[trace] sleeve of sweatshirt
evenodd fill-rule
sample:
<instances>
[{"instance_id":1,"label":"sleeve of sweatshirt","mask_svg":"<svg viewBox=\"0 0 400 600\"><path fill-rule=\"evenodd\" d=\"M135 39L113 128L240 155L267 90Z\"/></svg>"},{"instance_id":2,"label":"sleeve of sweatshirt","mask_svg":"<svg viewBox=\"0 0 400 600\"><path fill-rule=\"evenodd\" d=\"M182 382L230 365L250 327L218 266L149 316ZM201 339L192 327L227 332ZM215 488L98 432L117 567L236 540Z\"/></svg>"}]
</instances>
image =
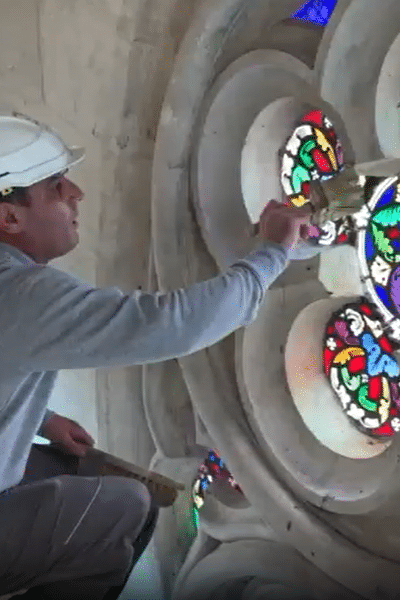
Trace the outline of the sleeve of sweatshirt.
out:
<instances>
[{"instance_id":1,"label":"sleeve of sweatshirt","mask_svg":"<svg viewBox=\"0 0 400 600\"><path fill-rule=\"evenodd\" d=\"M289 251L289 260L308 260L314 257L327 252L333 248L332 246L327 246L315 245L302 241L293 249Z\"/></svg>"},{"instance_id":2,"label":"sleeve of sweatshirt","mask_svg":"<svg viewBox=\"0 0 400 600\"><path fill-rule=\"evenodd\" d=\"M250 255L234 264L224 273L212 279L197 283L187 288L165 293L149 293L137 291L127 295L117 288L99 288L93 287L63 272L48 266L38 265L13 269L13 278L4 285L0 297L0 324L3 332L0 343L10 360L17 361L21 369L29 372L68 369L125 366L158 362L191 354L214 344L239 328L253 321L256 316L266 290L284 270L288 262L287 251L279 245L262 244Z\"/></svg>"},{"instance_id":3,"label":"sleeve of sweatshirt","mask_svg":"<svg viewBox=\"0 0 400 600\"><path fill-rule=\"evenodd\" d=\"M55 413L55 412L48 409L47 408L43 419L43 420L37 433L38 436L44 437L43 432L43 428L44 428Z\"/></svg>"}]
</instances>

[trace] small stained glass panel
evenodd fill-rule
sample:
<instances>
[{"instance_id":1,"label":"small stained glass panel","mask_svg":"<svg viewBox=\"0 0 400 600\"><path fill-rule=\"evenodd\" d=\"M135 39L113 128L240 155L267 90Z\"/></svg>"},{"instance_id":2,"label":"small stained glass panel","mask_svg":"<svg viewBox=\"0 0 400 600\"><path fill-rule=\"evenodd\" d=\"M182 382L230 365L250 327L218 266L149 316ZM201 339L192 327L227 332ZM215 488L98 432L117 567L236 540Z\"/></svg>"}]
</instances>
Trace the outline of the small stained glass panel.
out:
<instances>
[{"instance_id":1,"label":"small stained glass panel","mask_svg":"<svg viewBox=\"0 0 400 600\"><path fill-rule=\"evenodd\" d=\"M303 6L291 15L293 19L296 19L322 26L326 26L328 23L337 4L337 0L311 0L306 2Z\"/></svg>"},{"instance_id":2,"label":"small stained glass panel","mask_svg":"<svg viewBox=\"0 0 400 600\"><path fill-rule=\"evenodd\" d=\"M335 131L333 125L321 110L313 110L303 116L285 146L282 160L281 173L281 182L290 204L295 207L300 207L310 201L310 181L328 179L335 176L344 167L344 162L342 145Z\"/></svg>"},{"instance_id":3,"label":"small stained glass panel","mask_svg":"<svg viewBox=\"0 0 400 600\"><path fill-rule=\"evenodd\" d=\"M281 171L281 181L287 200L287 205L297 208L301 207L310 202L310 182L317 180L327 180L338 174L344 166L344 161L342 145L331 122L320 109L315 109L303 116L285 146L282 158ZM349 216L335 221L328 221L321 227L312 227L309 233L310 242L324 246L337 244L354 243L355 237L355 229L353 221Z\"/></svg>"},{"instance_id":4,"label":"small stained glass panel","mask_svg":"<svg viewBox=\"0 0 400 600\"><path fill-rule=\"evenodd\" d=\"M367 286L372 300L389 323L391 319L397 319L400 315L400 186L399 179L392 179L380 186L369 203L370 217L364 233L359 236L359 258L363 274L370 285Z\"/></svg>"},{"instance_id":5,"label":"small stained glass panel","mask_svg":"<svg viewBox=\"0 0 400 600\"><path fill-rule=\"evenodd\" d=\"M240 487L232 476L227 467L219 455L215 450L210 450L206 459L200 466L192 487L192 492L194 507L198 510L204 506L206 494L214 480L225 479L229 482L230 486L241 494L242 492Z\"/></svg>"},{"instance_id":6,"label":"small stained glass panel","mask_svg":"<svg viewBox=\"0 0 400 600\"><path fill-rule=\"evenodd\" d=\"M357 429L374 438L385 439L400 431L400 368L393 354L393 347L385 332L380 315L375 306L363 299L360 303L348 304L332 316L326 327L323 352L323 361L325 374L337 396L343 410Z\"/></svg>"}]
</instances>

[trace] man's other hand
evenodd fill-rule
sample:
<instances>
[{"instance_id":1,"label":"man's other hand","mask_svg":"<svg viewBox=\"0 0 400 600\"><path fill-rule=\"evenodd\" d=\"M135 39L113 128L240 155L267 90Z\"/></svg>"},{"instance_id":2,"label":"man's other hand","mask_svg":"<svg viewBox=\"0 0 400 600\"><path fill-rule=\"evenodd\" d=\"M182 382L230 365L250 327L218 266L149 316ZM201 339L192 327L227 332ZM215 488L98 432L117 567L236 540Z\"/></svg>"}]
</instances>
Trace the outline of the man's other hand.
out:
<instances>
[{"instance_id":1,"label":"man's other hand","mask_svg":"<svg viewBox=\"0 0 400 600\"><path fill-rule=\"evenodd\" d=\"M43 437L49 440L66 453L82 457L86 456L88 449L93 446L95 442L87 432L76 422L62 416L55 414L49 420L43 429Z\"/></svg>"}]
</instances>

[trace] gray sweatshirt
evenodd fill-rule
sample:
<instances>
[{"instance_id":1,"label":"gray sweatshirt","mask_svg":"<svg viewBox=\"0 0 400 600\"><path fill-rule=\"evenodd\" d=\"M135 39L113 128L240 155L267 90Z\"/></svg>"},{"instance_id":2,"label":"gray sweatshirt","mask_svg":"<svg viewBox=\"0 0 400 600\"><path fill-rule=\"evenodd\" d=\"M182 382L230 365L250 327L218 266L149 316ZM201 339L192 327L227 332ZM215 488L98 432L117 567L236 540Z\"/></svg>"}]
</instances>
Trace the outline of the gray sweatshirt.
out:
<instances>
[{"instance_id":1,"label":"gray sweatshirt","mask_svg":"<svg viewBox=\"0 0 400 600\"><path fill-rule=\"evenodd\" d=\"M236 330L254 320L267 289L285 268L289 260L287 251L280 245L261 243L255 251L215 278L169 293L133 291L129 295L116 288L99 289L51 266L38 264L16 248L0 242L0 492L18 484L22 479L33 439L53 413L46 408L59 370L126 366L158 362L191 354L216 343Z\"/></svg>"}]
</instances>

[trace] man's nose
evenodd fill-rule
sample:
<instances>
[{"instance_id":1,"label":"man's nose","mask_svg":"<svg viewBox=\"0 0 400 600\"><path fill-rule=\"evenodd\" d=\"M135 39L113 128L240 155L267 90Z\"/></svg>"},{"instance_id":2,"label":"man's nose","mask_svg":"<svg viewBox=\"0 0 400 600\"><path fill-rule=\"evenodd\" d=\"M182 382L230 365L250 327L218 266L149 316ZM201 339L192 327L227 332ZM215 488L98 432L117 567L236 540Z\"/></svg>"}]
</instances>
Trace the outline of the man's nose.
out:
<instances>
[{"instance_id":1,"label":"man's nose","mask_svg":"<svg viewBox=\"0 0 400 600\"><path fill-rule=\"evenodd\" d=\"M75 184L71 181L69 179L65 178L68 183L69 187L68 188L68 197L72 200L76 201L80 201L83 200L84 196L84 192Z\"/></svg>"}]
</instances>

